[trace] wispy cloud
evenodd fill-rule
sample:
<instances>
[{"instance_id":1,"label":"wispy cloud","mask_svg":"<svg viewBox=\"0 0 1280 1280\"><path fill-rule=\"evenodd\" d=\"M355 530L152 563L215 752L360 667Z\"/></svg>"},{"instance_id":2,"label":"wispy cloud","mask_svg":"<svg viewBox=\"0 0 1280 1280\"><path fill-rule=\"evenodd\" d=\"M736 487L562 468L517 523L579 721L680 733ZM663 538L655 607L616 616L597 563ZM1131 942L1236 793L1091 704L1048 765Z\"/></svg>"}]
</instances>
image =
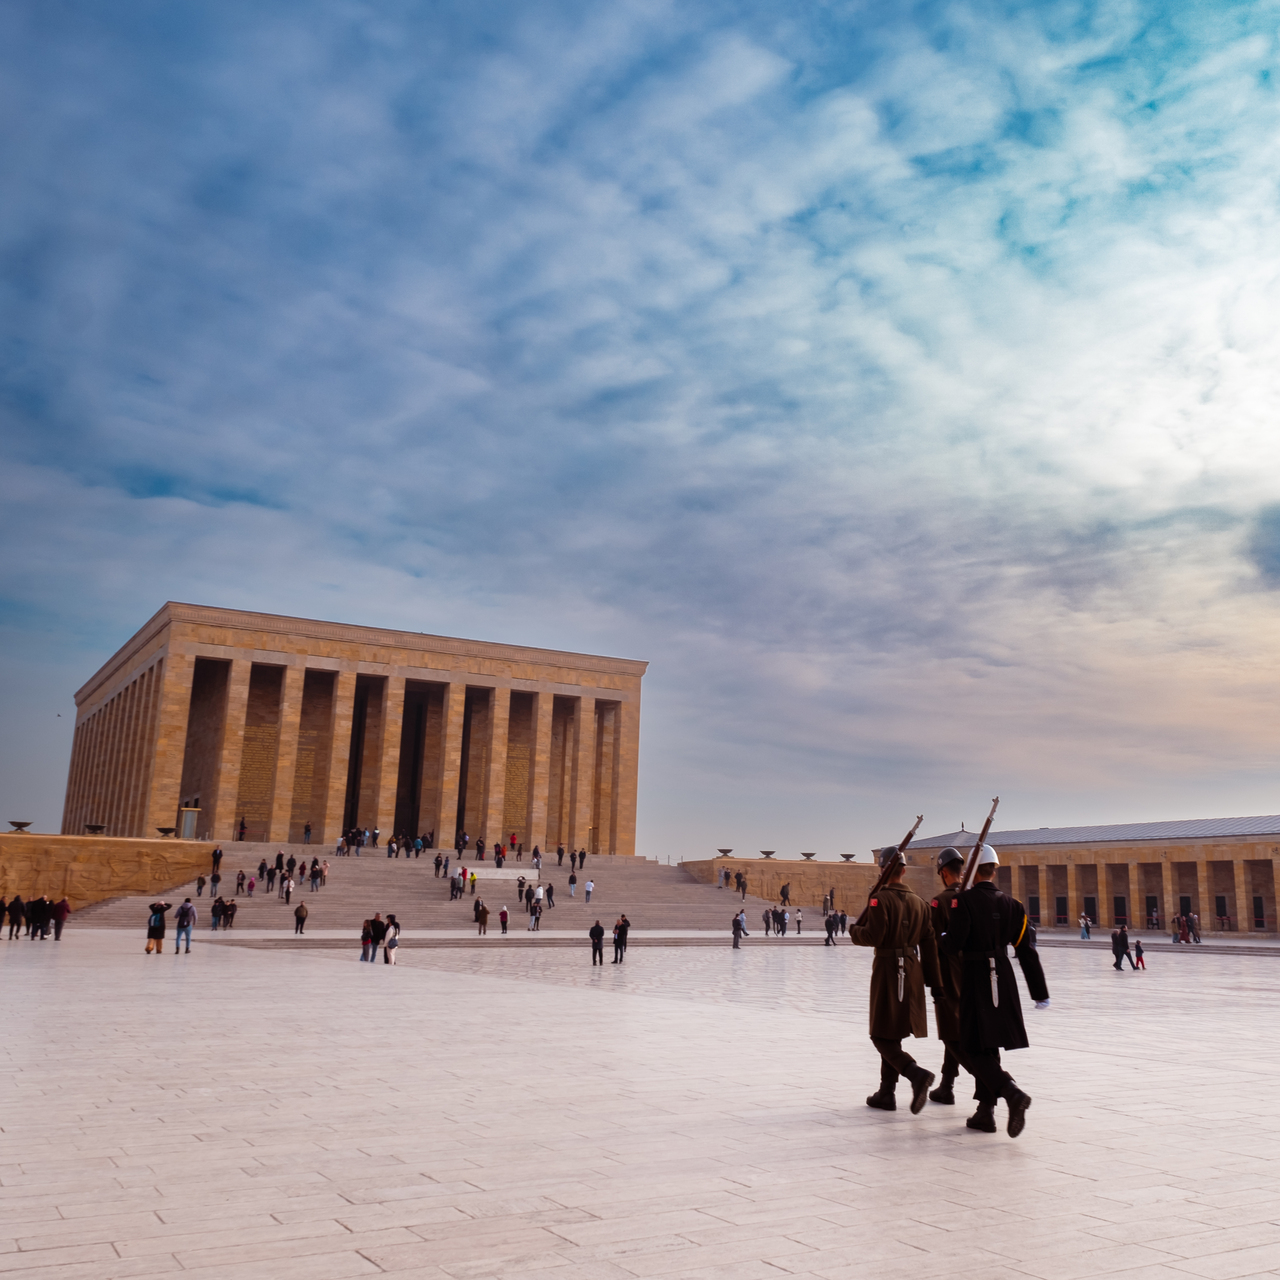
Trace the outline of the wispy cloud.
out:
<instances>
[{"instance_id":1,"label":"wispy cloud","mask_svg":"<svg viewBox=\"0 0 1280 1280\"><path fill-rule=\"evenodd\" d=\"M642 823L649 846L686 852L723 843L859 848L931 802L953 823L998 788L1018 823L1273 808L1273 707L1280 457L1277 405L1277 5L822 6L784 17L768 4L461 7L355 4L168 6L11 5L0 18L5 117L0 215L7 621L17 713L34 726L163 598L185 598L650 657ZM54 822L65 764L62 744L4 771Z\"/></svg>"}]
</instances>

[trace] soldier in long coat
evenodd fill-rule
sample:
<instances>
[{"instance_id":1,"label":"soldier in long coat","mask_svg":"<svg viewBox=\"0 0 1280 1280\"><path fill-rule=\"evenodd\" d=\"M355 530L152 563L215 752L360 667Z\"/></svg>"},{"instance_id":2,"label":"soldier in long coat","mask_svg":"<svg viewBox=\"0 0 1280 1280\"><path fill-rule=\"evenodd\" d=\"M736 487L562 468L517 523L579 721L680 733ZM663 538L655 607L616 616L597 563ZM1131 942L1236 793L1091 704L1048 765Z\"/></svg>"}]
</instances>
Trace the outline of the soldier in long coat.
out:
<instances>
[{"instance_id":1,"label":"soldier in long coat","mask_svg":"<svg viewBox=\"0 0 1280 1280\"><path fill-rule=\"evenodd\" d=\"M1048 1000L1048 994L1030 926L1021 903L999 891L993 881L999 857L991 846L985 844L979 854L975 886L951 899L949 927L941 943L944 953L962 956L963 973L960 1006L960 1045L968 1066L978 1080L978 1111L967 1122L967 1128L995 1132L994 1108L997 1098L1005 1097L1009 1111L1007 1131L1012 1138L1021 1134L1031 1100L1000 1065L1000 1049L1019 1049L1028 1045L1017 985L1006 947L1014 946L1034 1000Z\"/></svg>"},{"instance_id":2,"label":"soldier in long coat","mask_svg":"<svg viewBox=\"0 0 1280 1280\"><path fill-rule=\"evenodd\" d=\"M955 1101L953 1086L962 1066L968 1067L961 1047L960 1007L963 973L963 963L960 954L946 951L939 947L939 984L932 990L938 1038L944 1043L945 1051L939 1086L929 1093L930 1101L953 1106ZM957 888L963 872L964 859L958 849L949 846L939 852L936 865L942 888L930 905L931 921L936 939L942 939L949 930L952 906L958 896Z\"/></svg>"},{"instance_id":3,"label":"soldier in long coat","mask_svg":"<svg viewBox=\"0 0 1280 1280\"><path fill-rule=\"evenodd\" d=\"M911 1112L916 1115L923 1107L935 1075L922 1067L902 1048L902 1040L908 1036L925 1037L928 1033L924 988L938 982L938 958L928 904L903 884L905 861L895 845L880 851L880 868L897 867L887 883L871 898L861 920L848 928L852 943L875 948L870 991L870 1037L881 1057L881 1082L879 1090L867 1098L867 1105L886 1110L896 1110L895 1089L899 1076L905 1076L912 1086Z\"/></svg>"}]
</instances>

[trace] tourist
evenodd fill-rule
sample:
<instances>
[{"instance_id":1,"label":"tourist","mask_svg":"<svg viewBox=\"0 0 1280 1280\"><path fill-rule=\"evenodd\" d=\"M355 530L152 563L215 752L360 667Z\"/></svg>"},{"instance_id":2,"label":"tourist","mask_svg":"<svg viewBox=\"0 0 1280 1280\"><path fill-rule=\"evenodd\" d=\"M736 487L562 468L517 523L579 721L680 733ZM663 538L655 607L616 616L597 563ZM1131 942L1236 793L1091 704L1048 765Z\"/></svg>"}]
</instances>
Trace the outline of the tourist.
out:
<instances>
[{"instance_id":1,"label":"tourist","mask_svg":"<svg viewBox=\"0 0 1280 1280\"><path fill-rule=\"evenodd\" d=\"M571 871L576 870L577 864L577 856L576 851L571 851L570 856Z\"/></svg>"},{"instance_id":2,"label":"tourist","mask_svg":"<svg viewBox=\"0 0 1280 1280\"><path fill-rule=\"evenodd\" d=\"M313 861L309 875L310 888L313 893L318 892L320 886L321 874L319 864Z\"/></svg>"},{"instance_id":3,"label":"tourist","mask_svg":"<svg viewBox=\"0 0 1280 1280\"><path fill-rule=\"evenodd\" d=\"M220 897L211 902L211 927L212 931L217 931L220 925L223 911L223 901Z\"/></svg>"},{"instance_id":4,"label":"tourist","mask_svg":"<svg viewBox=\"0 0 1280 1280\"><path fill-rule=\"evenodd\" d=\"M304 845L309 845L311 842L312 828L310 821L308 821L304 824L303 837L303 841Z\"/></svg>"},{"instance_id":5,"label":"tourist","mask_svg":"<svg viewBox=\"0 0 1280 1280\"><path fill-rule=\"evenodd\" d=\"M305 923L308 913L308 909L305 902L300 902L298 907L294 910L295 920L295 935L303 935Z\"/></svg>"},{"instance_id":6,"label":"tourist","mask_svg":"<svg viewBox=\"0 0 1280 1280\"><path fill-rule=\"evenodd\" d=\"M549 909L554 907L554 886L549 883L546 887L545 898L546 904Z\"/></svg>"},{"instance_id":7,"label":"tourist","mask_svg":"<svg viewBox=\"0 0 1280 1280\"><path fill-rule=\"evenodd\" d=\"M509 914L508 908L504 904L499 913L500 930L501 934L507 934L508 930Z\"/></svg>"},{"instance_id":8,"label":"tourist","mask_svg":"<svg viewBox=\"0 0 1280 1280\"><path fill-rule=\"evenodd\" d=\"M588 879L584 887L585 897L585 902L589 904L591 900L591 896L594 888L594 882L592 879Z\"/></svg>"},{"instance_id":9,"label":"tourist","mask_svg":"<svg viewBox=\"0 0 1280 1280\"><path fill-rule=\"evenodd\" d=\"M538 907L542 906L544 898L544 887L539 883L534 892L534 904Z\"/></svg>"},{"instance_id":10,"label":"tourist","mask_svg":"<svg viewBox=\"0 0 1280 1280\"><path fill-rule=\"evenodd\" d=\"M327 875L330 865L327 859L321 863L320 870L320 880L321 886L325 886L327 883Z\"/></svg>"},{"instance_id":11,"label":"tourist","mask_svg":"<svg viewBox=\"0 0 1280 1280\"><path fill-rule=\"evenodd\" d=\"M490 913L488 908L484 904L483 899L476 899L479 904L476 917L478 928L478 937L487 934L487 924Z\"/></svg>"},{"instance_id":12,"label":"tourist","mask_svg":"<svg viewBox=\"0 0 1280 1280\"><path fill-rule=\"evenodd\" d=\"M274 889L277 872L275 867L272 865L267 867L266 876L266 889L269 893Z\"/></svg>"},{"instance_id":13,"label":"tourist","mask_svg":"<svg viewBox=\"0 0 1280 1280\"><path fill-rule=\"evenodd\" d=\"M260 861L257 870L256 878L260 884L265 879L268 868L268 865L265 856Z\"/></svg>"},{"instance_id":14,"label":"tourist","mask_svg":"<svg viewBox=\"0 0 1280 1280\"><path fill-rule=\"evenodd\" d=\"M589 931L589 937L591 941L593 967L598 963L603 966L603 948L604 928L598 919Z\"/></svg>"},{"instance_id":15,"label":"tourist","mask_svg":"<svg viewBox=\"0 0 1280 1280\"><path fill-rule=\"evenodd\" d=\"M219 846L215 846L211 854L211 860L212 864L211 869L214 872L219 872L222 859L223 859L223 852Z\"/></svg>"},{"instance_id":16,"label":"tourist","mask_svg":"<svg viewBox=\"0 0 1280 1280\"><path fill-rule=\"evenodd\" d=\"M165 935L165 914L171 907L170 903L159 901L150 904L147 931L146 954L151 954L154 946L155 954L160 954L163 950L163 942Z\"/></svg>"},{"instance_id":17,"label":"tourist","mask_svg":"<svg viewBox=\"0 0 1280 1280\"><path fill-rule=\"evenodd\" d=\"M242 816L238 826L238 832L237 836L238 840L242 842L246 839L247 827L246 817Z\"/></svg>"},{"instance_id":18,"label":"tourist","mask_svg":"<svg viewBox=\"0 0 1280 1280\"><path fill-rule=\"evenodd\" d=\"M1078 920L1081 940L1089 940L1090 936L1089 919L1085 913L1081 912Z\"/></svg>"},{"instance_id":19,"label":"tourist","mask_svg":"<svg viewBox=\"0 0 1280 1280\"><path fill-rule=\"evenodd\" d=\"M564 848L563 843L559 843L557 850L557 865L558 867L562 866L565 851Z\"/></svg>"},{"instance_id":20,"label":"tourist","mask_svg":"<svg viewBox=\"0 0 1280 1280\"><path fill-rule=\"evenodd\" d=\"M68 899L64 896L52 909L52 917L55 941L60 941L65 923L71 912L71 908ZM0 898L0 928L3 924L3 900Z\"/></svg>"},{"instance_id":21,"label":"tourist","mask_svg":"<svg viewBox=\"0 0 1280 1280\"><path fill-rule=\"evenodd\" d=\"M283 886L284 893L283 894L286 904L289 904L291 900L291 893L295 887L295 883L291 875L285 879Z\"/></svg>"},{"instance_id":22,"label":"tourist","mask_svg":"<svg viewBox=\"0 0 1280 1280\"><path fill-rule=\"evenodd\" d=\"M842 936L847 932L848 918L846 911L841 911L839 915L839 931Z\"/></svg>"},{"instance_id":23,"label":"tourist","mask_svg":"<svg viewBox=\"0 0 1280 1280\"><path fill-rule=\"evenodd\" d=\"M739 914L735 914L732 919L731 925L733 938L732 945L733 949L739 949L742 930L742 922Z\"/></svg>"},{"instance_id":24,"label":"tourist","mask_svg":"<svg viewBox=\"0 0 1280 1280\"><path fill-rule=\"evenodd\" d=\"M620 963L625 960L630 923L624 912L620 917L614 929L615 962Z\"/></svg>"},{"instance_id":25,"label":"tourist","mask_svg":"<svg viewBox=\"0 0 1280 1280\"><path fill-rule=\"evenodd\" d=\"M576 872L572 871L571 872L568 883L571 899L575 896L577 881Z\"/></svg>"},{"instance_id":26,"label":"tourist","mask_svg":"<svg viewBox=\"0 0 1280 1280\"><path fill-rule=\"evenodd\" d=\"M16 936L20 938L25 920L25 905L20 895L15 893L14 897L8 905L8 914L10 926L9 939L11 940Z\"/></svg>"},{"instance_id":27,"label":"tourist","mask_svg":"<svg viewBox=\"0 0 1280 1280\"><path fill-rule=\"evenodd\" d=\"M835 936L838 925L838 918L835 913L829 913L826 917L824 923L826 934L825 946L835 946Z\"/></svg>"},{"instance_id":28,"label":"tourist","mask_svg":"<svg viewBox=\"0 0 1280 1280\"><path fill-rule=\"evenodd\" d=\"M790 883L782 884L780 891L780 897L781 903L785 906L790 906Z\"/></svg>"},{"instance_id":29,"label":"tourist","mask_svg":"<svg viewBox=\"0 0 1280 1280\"><path fill-rule=\"evenodd\" d=\"M190 897L186 897L175 913L175 956L181 950L185 933L185 953L190 953L192 929L197 920L197 912Z\"/></svg>"},{"instance_id":30,"label":"tourist","mask_svg":"<svg viewBox=\"0 0 1280 1280\"><path fill-rule=\"evenodd\" d=\"M209 884L211 897L218 897L220 883L221 879L220 872L214 871L210 877Z\"/></svg>"},{"instance_id":31,"label":"tourist","mask_svg":"<svg viewBox=\"0 0 1280 1280\"><path fill-rule=\"evenodd\" d=\"M477 880L476 872L472 871L469 878L470 890L470 894L475 894L476 890Z\"/></svg>"},{"instance_id":32,"label":"tourist","mask_svg":"<svg viewBox=\"0 0 1280 1280\"><path fill-rule=\"evenodd\" d=\"M387 858L390 859L394 857L398 857L398 845L393 835L388 841L386 846L387 852Z\"/></svg>"},{"instance_id":33,"label":"tourist","mask_svg":"<svg viewBox=\"0 0 1280 1280\"><path fill-rule=\"evenodd\" d=\"M237 895L244 893L246 884L246 872L242 869L238 871L236 879L236 891Z\"/></svg>"},{"instance_id":34,"label":"tourist","mask_svg":"<svg viewBox=\"0 0 1280 1280\"><path fill-rule=\"evenodd\" d=\"M394 914L388 913L385 929L384 963L394 965L399 944L399 937L401 928Z\"/></svg>"},{"instance_id":35,"label":"tourist","mask_svg":"<svg viewBox=\"0 0 1280 1280\"><path fill-rule=\"evenodd\" d=\"M371 929L371 922L367 919L362 923L361 936L362 953L360 958L362 962L371 960L370 954L373 944L373 937Z\"/></svg>"},{"instance_id":36,"label":"tourist","mask_svg":"<svg viewBox=\"0 0 1280 1280\"><path fill-rule=\"evenodd\" d=\"M802 909L798 907L795 918L795 926L797 936L800 936L802 932Z\"/></svg>"},{"instance_id":37,"label":"tourist","mask_svg":"<svg viewBox=\"0 0 1280 1280\"><path fill-rule=\"evenodd\" d=\"M377 952L387 933L387 923L383 921L380 913L376 913L370 924L370 930L372 946L371 960L376 960Z\"/></svg>"},{"instance_id":38,"label":"tourist","mask_svg":"<svg viewBox=\"0 0 1280 1280\"><path fill-rule=\"evenodd\" d=\"M380 834L380 828L375 827L372 832L372 847L375 848L378 846L378 841Z\"/></svg>"},{"instance_id":39,"label":"tourist","mask_svg":"<svg viewBox=\"0 0 1280 1280\"><path fill-rule=\"evenodd\" d=\"M252 898L257 881L252 875L247 882L247 893L249 898Z\"/></svg>"},{"instance_id":40,"label":"tourist","mask_svg":"<svg viewBox=\"0 0 1280 1280\"><path fill-rule=\"evenodd\" d=\"M433 862L435 878L440 878L442 864L443 866L441 855L437 852Z\"/></svg>"},{"instance_id":41,"label":"tourist","mask_svg":"<svg viewBox=\"0 0 1280 1280\"><path fill-rule=\"evenodd\" d=\"M222 926L224 931L233 927L235 917L238 907L234 897L231 901L224 903L222 915Z\"/></svg>"},{"instance_id":42,"label":"tourist","mask_svg":"<svg viewBox=\"0 0 1280 1280\"><path fill-rule=\"evenodd\" d=\"M1140 968L1145 970L1144 950L1140 939L1135 939L1134 944L1134 953L1136 961L1135 968Z\"/></svg>"},{"instance_id":43,"label":"tourist","mask_svg":"<svg viewBox=\"0 0 1280 1280\"><path fill-rule=\"evenodd\" d=\"M197 896L202 896L204 888L207 882L206 877L202 874L196 878L196 884Z\"/></svg>"},{"instance_id":44,"label":"tourist","mask_svg":"<svg viewBox=\"0 0 1280 1280\"><path fill-rule=\"evenodd\" d=\"M298 865L297 859L291 853L285 863L285 870L288 877L292 878Z\"/></svg>"},{"instance_id":45,"label":"tourist","mask_svg":"<svg viewBox=\"0 0 1280 1280\"><path fill-rule=\"evenodd\" d=\"M1195 944L1201 944L1201 938L1199 924L1199 918L1197 913L1191 912L1188 918L1189 929L1192 938Z\"/></svg>"}]
</instances>

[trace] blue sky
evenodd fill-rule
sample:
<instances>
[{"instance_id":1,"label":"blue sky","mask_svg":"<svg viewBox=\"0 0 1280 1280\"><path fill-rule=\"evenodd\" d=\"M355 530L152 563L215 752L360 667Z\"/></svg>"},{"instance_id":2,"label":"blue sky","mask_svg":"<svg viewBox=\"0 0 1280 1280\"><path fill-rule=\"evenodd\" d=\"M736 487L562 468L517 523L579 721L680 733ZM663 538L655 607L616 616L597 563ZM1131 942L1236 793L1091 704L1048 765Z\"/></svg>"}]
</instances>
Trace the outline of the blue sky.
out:
<instances>
[{"instance_id":1,"label":"blue sky","mask_svg":"<svg viewBox=\"0 0 1280 1280\"><path fill-rule=\"evenodd\" d=\"M689 857L719 846L846 852L885 840L923 808L930 831L978 820L996 791L1010 826L1279 811L1276 646L1280 573L1277 280L1280 263L1280 5L690 4L13 3L0 10L0 405L5 491L0 596L1 815L58 826L76 687L167 598L647 658L640 847Z\"/></svg>"}]
</instances>

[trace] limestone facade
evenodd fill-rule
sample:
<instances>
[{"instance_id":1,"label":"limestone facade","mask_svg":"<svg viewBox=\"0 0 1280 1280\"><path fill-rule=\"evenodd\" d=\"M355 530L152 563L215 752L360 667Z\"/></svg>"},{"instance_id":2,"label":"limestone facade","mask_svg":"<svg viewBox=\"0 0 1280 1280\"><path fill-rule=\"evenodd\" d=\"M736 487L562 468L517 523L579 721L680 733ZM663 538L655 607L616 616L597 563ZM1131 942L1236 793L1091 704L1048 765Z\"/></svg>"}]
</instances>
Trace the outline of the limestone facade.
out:
<instances>
[{"instance_id":1,"label":"limestone facade","mask_svg":"<svg viewBox=\"0 0 1280 1280\"><path fill-rule=\"evenodd\" d=\"M169 602L76 693L77 719L62 827L63 834L81 834L89 824L102 824L108 837L151 836L161 827L181 827L184 809L198 839L232 841L243 819L250 840L299 842L309 822L313 843L332 842L352 827L411 834L434 833L436 845L451 846L458 832L490 842L514 836L526 847L585 847L596 853L634 854L642 661L553 651Z\"/></svg>"}]
</instances>

